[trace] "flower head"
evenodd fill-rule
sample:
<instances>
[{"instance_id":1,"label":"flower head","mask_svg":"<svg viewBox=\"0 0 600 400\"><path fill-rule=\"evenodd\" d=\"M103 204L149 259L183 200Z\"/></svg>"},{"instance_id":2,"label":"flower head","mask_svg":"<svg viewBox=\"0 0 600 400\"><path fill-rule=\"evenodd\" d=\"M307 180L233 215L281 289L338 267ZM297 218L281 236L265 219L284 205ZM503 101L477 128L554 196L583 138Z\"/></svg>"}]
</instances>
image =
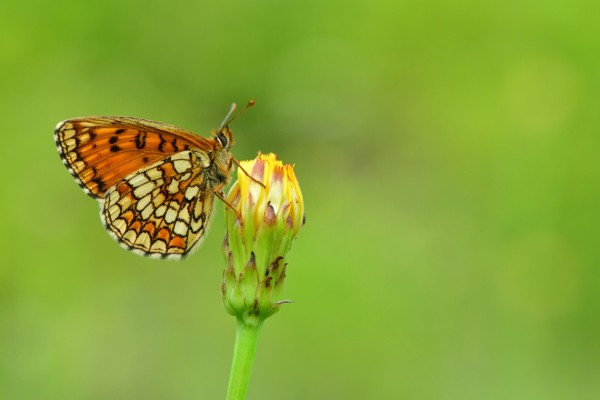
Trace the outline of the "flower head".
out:
<instances>
[{"instance_id":1,"label":"flower head","mask_svg":"<svg viewBox=\"0 0 600 400\"><path fill-rule=\"evenodd\" d=\"M299 185L292 165L285 165L273 154L261 154L254 160L240 162L242 168L238 169L238 179L233 185L227 197L226 217L227 233L224 244L224 252L228 262L228 266L224 273L223 294L224 302L228 312L239 317L257 317L262 320L277 311L281 302L276 300L282 288L286 268L285 257L304 220L304 205Z\"/></svg>"}]
</instances>

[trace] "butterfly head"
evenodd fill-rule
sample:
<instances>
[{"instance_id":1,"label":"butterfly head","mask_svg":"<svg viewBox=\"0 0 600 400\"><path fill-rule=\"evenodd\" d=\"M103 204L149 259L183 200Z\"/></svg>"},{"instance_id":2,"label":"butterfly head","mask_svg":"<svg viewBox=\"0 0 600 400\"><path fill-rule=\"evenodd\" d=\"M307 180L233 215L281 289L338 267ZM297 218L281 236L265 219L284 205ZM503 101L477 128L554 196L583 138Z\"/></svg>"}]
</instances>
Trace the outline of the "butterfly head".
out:
<instances>
[{"instance_id":1,"label":"butterfly head","mask_svg":"<svg viewBox=\"0 0 600 400\"><path fill-rule=\"evenodd\" d=\"M214 134L214 139L217 145L220 149L229 150L234 143L235 143L233 133L228 126L225 126L221 128L220 127L219 131Z\"/></svg>"}]
</instances>

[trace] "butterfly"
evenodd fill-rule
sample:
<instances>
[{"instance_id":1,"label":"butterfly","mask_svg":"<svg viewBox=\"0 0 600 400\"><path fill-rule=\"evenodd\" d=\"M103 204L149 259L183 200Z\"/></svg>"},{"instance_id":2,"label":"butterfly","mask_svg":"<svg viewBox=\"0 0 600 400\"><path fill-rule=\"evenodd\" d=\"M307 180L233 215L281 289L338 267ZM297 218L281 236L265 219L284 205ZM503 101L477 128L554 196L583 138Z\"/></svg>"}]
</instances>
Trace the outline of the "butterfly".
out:
<instances>
[{"instance_id":1,"label":"butterfly","mask_svg":"<svg viewBox=\"0 0 600 400\"><path fill-rule=\"evenodd\" d=\"M239 113L229 118L236 108L234 103L219 129L207 138L168 124L133 117L99 116L76 118L63 121L57 124L54 134L57 149L63 163L84 191L99 202L101 219L108 233L125 248L137 254L158 258L180 259L199 243L208 227L215 196L222 198L221 188L230 182L234 162L239 165L230 150L234 142L234 136L228 125ZM243 111L255 103L251 100Z\"/></svg>"}]
</instances>

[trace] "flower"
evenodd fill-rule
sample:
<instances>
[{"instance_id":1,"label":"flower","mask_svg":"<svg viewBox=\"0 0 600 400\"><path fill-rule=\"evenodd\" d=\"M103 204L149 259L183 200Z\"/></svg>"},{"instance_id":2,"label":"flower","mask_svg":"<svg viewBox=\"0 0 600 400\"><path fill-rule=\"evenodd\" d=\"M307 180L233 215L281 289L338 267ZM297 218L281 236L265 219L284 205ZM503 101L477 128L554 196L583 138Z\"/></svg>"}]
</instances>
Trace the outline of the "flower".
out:
<instances>
[{"instance_id":1,"label":"flower","mask_svg":"<svg viewBox=\"0 0 600 400\"><path fill-rule=\"evenodd\" d=\"M304 222L304 203L293 165L284 164L273 154L259 154L256 159L249 161L242 161L238 173L238 180L234 183L227 196L226 215L227 234L225 238L223 249L228 264L224 272L224 280L222 288L224 304L229 313L245 320L262 321L277 311L284 301L278 300L284 282L287 263L285 257Z\"/></svg>"}]
</instances>

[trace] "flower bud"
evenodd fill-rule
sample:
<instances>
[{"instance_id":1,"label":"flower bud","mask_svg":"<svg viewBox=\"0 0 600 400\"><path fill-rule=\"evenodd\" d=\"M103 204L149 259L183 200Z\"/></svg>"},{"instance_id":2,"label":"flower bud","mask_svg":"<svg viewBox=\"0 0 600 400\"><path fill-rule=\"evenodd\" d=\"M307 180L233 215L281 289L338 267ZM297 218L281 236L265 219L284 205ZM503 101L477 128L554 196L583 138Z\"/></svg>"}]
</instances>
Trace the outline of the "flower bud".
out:
<instances>
[{"instance_id":1,"label":"flower bud","mask_svg":"<svg viewBox=\"0 0 600 400\"><path fill-rule=\"evenodd\" d=\"M272 154L260 155L254 160L242 162L237 174L238 179L232 186L228 195L225 215L227 230L223 248L228 265L224 272L224 280L222 288L224 304L229 313L245 320L262 321L277 311L282 302L278 299L284 282L287 263L285 257L304 220L304 205L299 185L292 165L285 165Z\"/></svg>"}]
</instances>

